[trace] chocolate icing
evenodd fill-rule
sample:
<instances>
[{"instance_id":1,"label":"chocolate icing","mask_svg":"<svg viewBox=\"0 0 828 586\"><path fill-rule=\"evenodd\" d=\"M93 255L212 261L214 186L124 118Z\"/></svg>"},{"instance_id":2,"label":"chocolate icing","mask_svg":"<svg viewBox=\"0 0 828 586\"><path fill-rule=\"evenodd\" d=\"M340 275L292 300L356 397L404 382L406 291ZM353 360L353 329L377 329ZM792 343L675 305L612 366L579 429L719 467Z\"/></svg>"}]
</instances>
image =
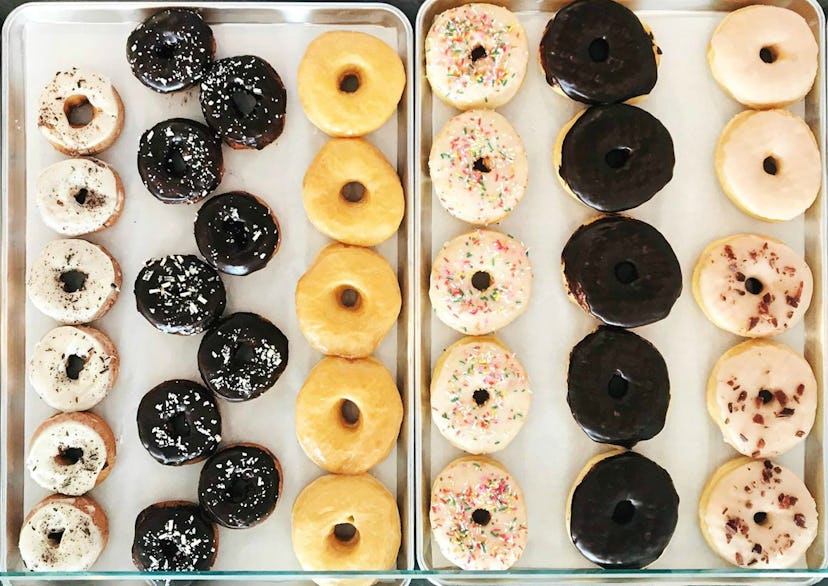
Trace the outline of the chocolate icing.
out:
<instances>
[{"instance_id":1,"label":"chocolate icing","mask_svg":"<svg viewBox=\"0 0 828 586\"><path fill-rule=\"evenodd\" d=\"M585 204L599 211L616 212L631 209L649 200L672 179L675 157L671 136L661 122L644 110L625 104L595 106L585 110L568 131L562 143L560 174L574 194Z\"/></svg>"},{"instance_id":2,"label":"chocolate icing","mask_svg":"<svg viewBox=\"0 0 828 586\"><path fill-rule=\"evenodd\" d=\"M258 397L276 383L288 364L288 340L281 330L269 321L254 313L235 313L224 318L202 339L198 352L198 366L203 379L209 388L229 401L245 401Z\"/></svg>"},{"instance_id":3,"label":"chocolate icing","mask_svg":"<svg viewBox=\"0 0 828 586\"><path fill-rule=\"evenodd\" d=\"M253 444L237 444L223 449L208 460L201 472L198 489L200 503L205 512L219 524L232 529L241 529L251 527L263 521L272 513L281 494L283 478L280 464L270 451L263 447Z\"/></svg>"},{"instance_id":4,"label":"chocolate icing","mask_svg":"<svg viewBox=\"0 0 828 586\"><path fill-rule=\"evenodd\" d=\"M212 393L197 383L186 380L169 380L158 385L145 394L138 407L137 420L139 435L142 444L154 459L164 465L179 465L195 463L204 459L215 451L221 439L221 419L217 403Z\"/></svg>"},{"instance_id":5,"label":"chocolate icing","mask_svg":"<svg viewBox=\"0 0 828 586\"><path fill-rule=\"evenodd\" d=\"M591 104L606 104L622 102L634 97L649 94L657 81L657 66L654 53L653 40L634 13L622 5L611 0L578 0L560 9L547 25L540 44L540 59L549 85L557 86L572 99Z\"/></svg>"},{"instance_id":6,"label":"chocolate icing","mask_svg":"<svg viewBox=\"0 0 828 586\"><path fill-rule=\"evenodd\" d=\"M195 222L195 236L199 250L208 262L224 273L239 275L245 275L264 268L279 246L281 234L277 220L267 205L255 196L245 192L237 191L215 196L202 205Z\"/></svg>"},{"instance_id":7,"label":"chocolate icing","mask_svg":"<svg viewBox=\"0 0 828 586\"><path fill-rule=\"evenodd\" d=\"M188 88L199 81L212 62L215 51L215 41L211 29L195 11L184 9L166 9L153 15L133 30L128 39L126 53L128 62L135 77L147 87L161 93L173 92Z\"/></svg>"},{"instance_id":8,"label":"chocolate icing","mask_svg":"<svg viewBox=\"0 0 828 586\"><path fill-rule=\"evenodd\" d=\"M205 120L232 148L249 148L262 149L279 137L284 129L287 99L286 89L279 75L271 65L259 57L247 55L218 60L201 82L200 103Z\"/></svg>"},{"instance_id":9,"label":"chocolate icing","mask_svg":"<svg viewBox=\"0 0 828 586\"><path fill-rule=\"evenodd\" d=\"M583 309L606 324L624 327L637 327L658 321L666 317L681 292L682 280L680 265L670 245L656 229L645 222L622 216L603 216L581 226L569 239L562 252L564 279L568 291Z\"/></svg>"},{"instance_id":10,"label":"chocolate icing","mask_svg":"<svg viewBox=\"0 0 828 586\"><path fill-rule=\"evenodd\" d=\"M225 288L217 271L205 262L194 255L171 255L148 260L136 278L134 290L138 310L151 324L162 332L183 335L191 335L203 332L219 319L225 308L226 302Z\"/></svg>"},{"instance_id":11,"label":"chocolate icing","mask_svg":"<svg viewBox=\"0 0 828 586\"><path fill-rule=\"evenodd\" d=\"M569 358L567 400L574 418L593 441L618 445L630 448L638 442L652 438L660 432L664 425L670 397L670 387L667 367L660 353L650 342L629 331L609 326L602 326L582 339L573 349Z\"/></svg>"}]
</instances>

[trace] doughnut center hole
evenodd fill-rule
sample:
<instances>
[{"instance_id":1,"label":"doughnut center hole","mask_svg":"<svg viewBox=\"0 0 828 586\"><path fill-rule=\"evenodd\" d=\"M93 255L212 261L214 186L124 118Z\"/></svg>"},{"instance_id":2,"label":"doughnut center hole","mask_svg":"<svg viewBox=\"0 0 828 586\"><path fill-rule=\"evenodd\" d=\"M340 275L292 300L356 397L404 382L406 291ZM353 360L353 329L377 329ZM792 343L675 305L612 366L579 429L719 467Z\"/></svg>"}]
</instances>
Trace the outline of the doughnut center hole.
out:
<instances>
[{"instance_id":1,"label":"doughnut center hole","mask_svg":"<svg viewBox=\"0 0 828 586\"><path fill-rule=\"evenodd\" d=\"M620 399L627 395L629 385L628 380L624 378L621 374L617 373L610 378L608 385L608 392L609 396L615 399Z\"/></svg>"},{"instance_id":2,"label":"doughnut center hole","mask_svg":"<svg viewBox=\"0 0 828 586\"><path fill-rule=\"evenodd\" d=\"M73 293L83 289L88 276L87 274L77 270L70 270L65 272L61 273L59 279L62 284L63 291L69 293Z\"/></svg>"},{"instance_id":3,"label":"doughnut center hole","mask_svg":"<svg viewBox=\"0 0 828 586\"><path fill-rule=\"evenodd\" d=\"M172 178L179 179L186 175L188 167L187 163L181 151L176 148L170 148L166 154L164 164L165 170Z\"/></svg>"},{"instance_id":4,"label":"doughnut center hole","mask_svg":"<svg viewBox=\"0 0 828 586\"><path fill-rule=\"evenodd\" d=\"M71 447L61 447L54 459L57 464L61 466L69 466L74 465L81 460L84 454L83 450L81 448Z\"/></svg>"},{"instance_id":5,"label":"doughnut center hole","mask_svg":"<svg viewBox=\"0 0 828 586\"><path fill-rule=\"evenodd\" d=\"M360 420L360 411L356 404L349 400L345 399L340 403L340 414L342 422L346 427L350 427L352 428L357 426Z\"/></svg>"},{"instance_id":6,"label":"doughnut center hole","mask_svg":"<svg viewBox=\"0 0 828 586\"><path fill-rule=\"evenodd\" d=\"M67 98L64 103L64 113L71 128L81 128L86 126L91 122L94 117L94 108L85 96L79 95L74 95Z\"/></svg>"},{"instance_id":7,"label":"doughnut center hole","mask_svg":"<svg viewBox=\"0 0 828 586\"><path fill-rule=\"evenodd\" d=\"M470 57L473 63L478 61L478 60L486 58L488 54L485 48L479 45L470 51Z\"/></svg>"},{"instance_id":8,"label":"doughnut center hole","mask_svg":"<svg viewBox=\"0 0 828 586\"><path fill-rule=\"evenodd\" d=\"M764 525L767 521L767 513L765 512L758 512L753 515L753 519L756 524L762 526L760 525Z\"/></svg>"},{"instance_id":9,"label":"doughnut center hole","mask_svg":"<svg viewBox=\"0 0 828 586\"><path fill-rule=\"evenodd\" d=\"M52 530L47 533L47 538L48 542L51 547L56 548L60 546L65 530L66 529L55 529L57 530Z\"/></svg>"},{"instance_id":10,"label":"doughnut center hole","mask_svg":"<svg viewBox=\"0 0 828 586\"><path fill-rule=\"evenodd\" d=\"M237 250L244 250L249 242L249 236L245 223L234 219L227 219L222 222L222 229L228 237L228 242Z\"/></svg>"},{"instance_id":11,"label":"doughnut center hole","mask_svg":"<svg viewBox=\"0 0 828 586\"><path fill-rule=\"evenodd\" d=\"M350 523L339 523L334 526L333 535L338 542L343 543L350 543L354 541L358 534L356 527Z\"/></svg>"},{"instance_id":12,"label":"doughnut center hole","mask_svg":"<svg viewBox=\"0 0 828 586\"><path fill-rule=\"evenodd\" d=\"M602 37L598 37L591 41L588 47L588 53L591 60L597 63L602 63L608 60L609 56L609 45L606 39Z\"/></svg>"},{"instance_id":13,"label":"doughnut center hole","mask_svg":"<svg viewBox=\"0 0 828 586\"><path fill-rule=\"evenodd\" d=\"M361 80L357 72L347 72L339 79L339 90L345 93L353 93L357 92L361 84Z\"/></svg>"},{"instance_id":14,"label":"doughnut center hole","mask_svg":"<svg viewBox=\"0 0 828 586\"><path fill-rule=\"evenodd\" d=\"M85 188L81 188L74 196L75 201L80 205L84 205L86 201L89 194L88 190Z\"/></svg>"},{"instance_id":15,"label":"doughnut center hole","mask_svg":"<svg viewBox=\"0 0 828 586\"><path fill-rule=\"evenodd\" d=\"M619 147L610 150L605 155L605 161L608 166L613 169L620 169L624 167L629 160L632 153L631 149L627 147Z\"/></svg>"},{"instance_id":16,"label":"doughnut center hole","mask_svg":"<svg viewBox=\"0 0 828 586\"><path fill-rule=\"evenodd\" d=\"M474 161L473 165L473 169L479 172L484 173L489 173L491 170L489 159L485 158L479 158Z\"/></svg>"},{"instance_id":17,"label":"doughnut center hole","mask_svg":"<svg viewBox=\"0 0 828 586\"><path fill-rule=\"evenodd\" d=\"M246 501L249 495L252 482L246 478L238 477L232 479L228 484L227 494L230 501L237 504Z\"/></svg>"},{"instance_id":18,"label":"doughnut center hole","mask_svg":"<svg viewBox=\"0 0 828 586\"><path fill-rule=\"evenodd\" d=\"M154 46L153 50L154 56L165 61L173 58L178 42L174 35L165 34L163 38Z\"/></svg>"},{"instance_id":19,"label":"doughnut center hole","mask_svg":"<svg viewBox=\"0 0 828 586\"><path fill-rule=\"evenodd\" d=\"M770 175L776 175L778 171L778 167L777 160L772 156L767 156L763 161L763 168L764 172Z\"/></svg>"},{"instance_id":20,"label":"doughnut center hole","mask_svg":"<svg viewBox=\"0 0 828 586\"><path fill-rule=\"evenodd\" d=\"M482 292L487 290L491 286L492 282L491 276L489 273L482 271L477 271L472 275L471 282L473 287L477 290Z\"/></svg>"},{"instance_id":21,"label":"doughnut center hole","mask_svg":"<svg viewBox=\"0 0 828 586\"><path fill-rule=\"evenodd\" d=\"M491 520L491 514L487 510L481 509L476 509L472 514L472 520L476 525L486 526Z\"/></svg>"},{"instance_id":22,"label":"doughnut center hole","mask_svg":"<svg viewBox=\"0 0 828 586\"><path fill-rule=\"evenodd\" d=\"M473 395L473 399L477 406L483 406L488 402L490 398L490 394L487 390L483 389L479 389L474 391Z\"/></svg>"},{"instance_id":23,"label":"doughnut center hole","mask_svg":"<svg viewBox=\"0 0 828 586\"><path fill-rule=\"evenodd\" d=\"M635 505L629 500L622 500L616 504L612 514L612 521L620 525L624 525L629 523L633 518L635 514Z\"/></svg>"},{"instance_id":24,"label":"doughnut center hole","mask_svg":"<svg viewBox=\"0 0 828 586\"><path fill-rule=\"evenodd\" d=\"M348 287L343 287L340 291L338 296L341 306L347 309L357 309L361 302L361 296L359 292L352 288Z\"/></svg>"},{"instance_id":25,"label":"doughnut center hole","mask_svg":"<svg viewBox=\"0 0 828 586\"><path fill-rule=\"evenodd\" d=\"M762 282L755 278L751 277L745 280L745 290L749 293L756 295L760 294L763 290L763 286Z\"/></svg>"},{"instance_id":26,"label":"doughnut center hole","mask_svg":"<svg viewBox=\"0 0 828 586\"><path fill-rule=\"evenodd\" d=\"M765 63L770 64L774 63L777 59L778 55L776 49L772 46L765 46L760 49L759 54L760 59Z\"/></svg>"},{"instance_id":27,"label":"doughnut center hole","mask_svg":"<svg viewBox=\"0 0 828 586\"><path fill-rule=\"evenodd\" d=\"M231 359L232 364L237 365L243 365L251 363L256 360L256 352L254 344L249 341L242 340L237 343L232 352Z\"/></svg>"},{"instance_id":28,"label":"doughnut center hole","mask_svg":"<svg viewBox=\"0 0 828 586\"><path fill-rule=\"evenodd\" d=\"M761 400L763 404L767 404L773 400L773 394L769 391L765 389L759 390L758 396Z\"/></svg>"},{"instance_id":29,"label":"doughnut center hole","mask_svg":"<svg viewBox=\"0 0 828 586\"><path fill-rule=\"evenodd\" d=\"M261 99L261 96L243 87L240 87L235 89L231 95L231 102L237 114L242 118L247 118L255 111L258 106Z\"/></svg>"},{"instance_id":30,"label":"doughnut center hole","mask_svg":"<svg viewBox=\"0 0 828 586\"><path fill-rule=\"evenodd\" d=\"M340 191L341 198L350 203L356 203L360 202L364 199L366 192L366 188L362 183L352 181L344 184Z\"/></svg>"},{"instance_id":31,"label":"doughnut center hole","mask_svg":"<svg viewBox=\"0 0 828 586\"><path fill-rule=\"evenodd\" d=\"M614 273L617 280L623 284L630 284L637 280L639 276L637 271L637 267L631 262L627 261L623 261L616 264L614 268Z\"/></svg>"},{"instance_id":32,"label":"doughnut center hole","mask_svg":"<svg viewBox=\"0 0 828 586\"><path fill-rule=\"evenodd\" d=\"M174 436L179 437L188 437L190 434L190 426L185 412L181 411L176 413L168 419L165 422L167 430Z\"/></svg>"},{"instance_id":33,"label":"doughnut center hole","mask_svg":"<svg viewBox=\"0 0 828 586\"><path fill-rule=\"evenodd\" d=\"M66 358L65 370L67 377L72 380L78 380L81 372L85 366L87 358L73 354L72 354Z\"/></svg>"}]
</instances>

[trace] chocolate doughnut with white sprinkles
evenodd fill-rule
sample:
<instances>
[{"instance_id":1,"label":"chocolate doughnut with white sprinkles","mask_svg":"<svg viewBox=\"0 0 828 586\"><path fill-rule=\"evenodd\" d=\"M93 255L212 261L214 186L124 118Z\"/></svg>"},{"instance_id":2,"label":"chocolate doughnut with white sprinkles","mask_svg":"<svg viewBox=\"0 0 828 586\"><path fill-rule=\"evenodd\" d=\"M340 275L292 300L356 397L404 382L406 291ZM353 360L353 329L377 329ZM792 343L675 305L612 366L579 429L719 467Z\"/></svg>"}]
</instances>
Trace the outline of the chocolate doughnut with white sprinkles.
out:
<instances>
[{"instance_id":1,"label":"chocolate doughnut with white sprinkles","mask_svg":"<svg viewBox=\"0 0 828 586\"><path fill-rule=\"evenodd\" d=\"M138 311L155 327L162 332L183 335L192 335L204 332L220 318L226 306L226 292L218 272L208 264L194 255L169 255L148 260L136 278L134 290Z\"/></svg>"},{"instance_id":2,"label":"chocolate doughnut with white sprinkles","mask_svg":"<svg viewBox=\"0 0 828 586\"><path fill-rule=\"evenodd\" d=\"M197 504L186 501L165 501L151 505L139 513L136 519L132 551L133 563L140 571L161 572L186 572L210 570L215 561L218 549L218 533L216 525L208 519ZM180 585L186 582L175 581Z\"/></svg>"},{"instance_id":3,"label":"chocolate doughnut with white sprinkles","mask_svg":"<svg viewBox=\"0 0 828 586\"><path fill-rule=\"evenodd\" d=\"M277 458L268 450L259 444L241 443L227 447L210 458L201 471L198 489L200 503L207 515L221 525L233 529L242 529L254 526L268 518L273 511L282 492L283 478L281 466Z\"/></svg>"},{"instance_id":4,"label":"chocolate doughnut with white sprinkles","mask_svg":"<svg viewBox=\"0 0 828 586\"><path fill-rule=\"evenodd\" d=\"M287 99L286 89L279 75L271 65L259 57L246 55L217 60L201 83L200 102L203 115L208 124L234 149L254 148L260 150L277 139L284 130Z\"/></svg>"}]
</instances>

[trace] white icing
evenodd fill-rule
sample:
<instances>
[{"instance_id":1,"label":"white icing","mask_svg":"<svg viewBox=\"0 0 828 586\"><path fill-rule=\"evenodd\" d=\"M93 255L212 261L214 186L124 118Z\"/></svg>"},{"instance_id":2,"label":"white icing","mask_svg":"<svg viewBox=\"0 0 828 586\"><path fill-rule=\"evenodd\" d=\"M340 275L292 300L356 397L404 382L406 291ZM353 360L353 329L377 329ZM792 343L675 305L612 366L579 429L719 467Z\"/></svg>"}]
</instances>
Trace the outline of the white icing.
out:
<instances>
[{"instance_id":1,"label":"white icing","mask_svg":"<svg viewBox=\"0 0 828 586\"><path fill-rule=\"evenodd\" d=\"M73 496L83 495L96 485L97 479L107 460L107 452L104 440L91 426L75 421L57 421L39 432L32 441L26 463L32 478L40 486L50 491ZM74 464L61 459L61 454L69 448L82 449L82 456Z\"/></svg>"}]
</instances>

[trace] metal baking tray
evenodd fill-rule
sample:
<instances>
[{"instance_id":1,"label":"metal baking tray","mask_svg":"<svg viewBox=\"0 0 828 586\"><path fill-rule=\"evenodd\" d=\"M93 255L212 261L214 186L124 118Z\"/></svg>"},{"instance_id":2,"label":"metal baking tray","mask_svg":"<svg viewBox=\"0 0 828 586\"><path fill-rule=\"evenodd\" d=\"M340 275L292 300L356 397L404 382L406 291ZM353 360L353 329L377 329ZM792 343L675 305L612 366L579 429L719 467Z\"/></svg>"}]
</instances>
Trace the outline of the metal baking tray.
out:
<instances>
[{"instance_id":1,"label":"metal baking tray","mask_svg":"<svg viewBox=\"0 0 828 586\"><path fill-rule=\"evenodd\" d=\"M8 17L2 31L2 246L0 262L0 508L0 576L34 579L148 579L133 567L130 552L134 518L143 507L159 500L195 499L199 466L165 467L152 460L139 443L134 417L139 399L152 386L170 377L199 378L195 358L199 339L159 334L136 313L132 285L143 260L160 254L197 252L191 226L198 206L166 206L156 202L141 184L135 163L139 136L154 123L176 115L201 119L196 89L163 97L143 87L132 75L124 55L128 33L148 16L166 6L196 7L215 31L218 58L251 52L271 62L284 80L288 93L288 121L281 139L261 152L224 149L225 177L218 192L244 188L265 198L279 217L284 236L280 250L265 270L243 278L223 276L228 292L228 311L255 311L273 320L290 337L290 363L276 387L257 400L241 404L221 403L224 441L256 441L269 447L280 459L285 475L284 492L274 514L263 524L245 531L221 530L219 555L213 571L195 576L201 578L309 582L313 578L339 574L302 572L290 545L290 512L298 491L323 473L305 456L294 437L294 399L310 368L321 358L303 339L296 322L293 295L296 282L328 240L314 230L305 215L301 200L302 177L314 154L328 139L305 118L296 95L296 70L308 41L327 30L359 30L375 34L395 48L404 62L409 82L395 117L368 138L384 152L402 177L408 210L398 235L377 248L396 268L404 299L401 318L375 354L396 376L406 413L397 448L373 471L397 497L404 537L395 569L351 574L404 582L414 566L413 477L413 244L413 36L410 23L398 9L384 4L295 2L205 2L160 4L148 2L55 2L23 5ZM27 301L25 287L26 264L47 241L59 237L46 229L33 205L34 179L43 167L64 157L49 146L36 127L38 93L55 71L74 65L109 75L124 100L127 118L122 135L100 158L112 163L121 174L127 192L124 213L115 227L87 238L105 245L120 261L124 274L121 296L111 312L96 324L113 337L121 353L121 374L113 392L95 409L112 427L118 441L118 460L109 479L90 493L107 511L110 522L110 545L89 573L35 575L25 572L17 550L17 537L24 514L47 493L32 483L25 468L25 453L30 432L51 413L26 382L26 362L34 343L54 325Z\"/></svg>"},{"instance_id":2,"label":"metal baking tray","mask_svg":"<svg viewBox=\"0 0 828 586\"><path fill-rule=\"evenodd\" d=\"M636 330L656 345L664 356L670 372L672 401L663 432L634 448L669 470L681 499L678 528L663 556L648 569L639 571L606 571L591 565L571 544L565 525L565 501L578 472L592 456L609 448L591 442L575 423L566 404L566 366L571 348L598 324L566 299L559 268L561 250L573 231L595 213L565 194L554 175L551 150L559 130L583 106L558 95L546 83L536 55L544 27L564 0L493 0L517 13L527 32L531 57L523 87L509 104L499 109L521 135L529 156L529 188L523 200L498 229L513 235L528 245L535 275L533 296L526 314L495 334L515 351L528 371L534 402L522 431L504 451L491 455L506 466L523 488L529 515L529 540L523 559L506 572L462 572L447 562L432 539L428 513L432 480L443 467L462 454L442 438L430 420L429 391L432 367L444 348L461 336L436 319L427 298L432 257L446 240L472 228L447 214L433 196L427 164L433 137L454 111L432 95L424 70L424 39L437 13L464 3L457 0L426 0L419 12L416 27L417 49L416 211L415 358L417 376L416 503L418 565L435 584L456 584L482 580L488 583L654 581L733 583L766 579L790 583L814 582L828 564L826 494L825 419L824 400L820 405L815 426L805 443L779 460L803 476L817 502L821 519L819 535L805 558L792 570L761 572L730 567L707 548L697 524L697 506L703 484L717 466L738 454L722 441L719 431L707 415L704 396L706 379L718 355L740 340L710 324L695 305L690 289L692 267L703 246L719 237L744 231L776 236L804 253L815 275L815 297L804 324L778 338L804 352L825 390L826 297L826 205L824 191L805 217L783 224L767 224L748 217L735 208L721 191L714 174L713 150L721 129L742 107L725 95L710 75L705 49L714 28L727 12L755 2L735 0L632 0L625 3L651 26L663 51L656 88L639 105L659 118L672 133L677 159L674 179L653 200L627 213L656 226L672 244L681 263L684 282L682 295L667 320ZM821 48L818 80L805 100L791 108L811 125L826 161L825 18L816 0L772 0L759 3L783 5L806 18Z\"/></svg>"}]
</instances>

